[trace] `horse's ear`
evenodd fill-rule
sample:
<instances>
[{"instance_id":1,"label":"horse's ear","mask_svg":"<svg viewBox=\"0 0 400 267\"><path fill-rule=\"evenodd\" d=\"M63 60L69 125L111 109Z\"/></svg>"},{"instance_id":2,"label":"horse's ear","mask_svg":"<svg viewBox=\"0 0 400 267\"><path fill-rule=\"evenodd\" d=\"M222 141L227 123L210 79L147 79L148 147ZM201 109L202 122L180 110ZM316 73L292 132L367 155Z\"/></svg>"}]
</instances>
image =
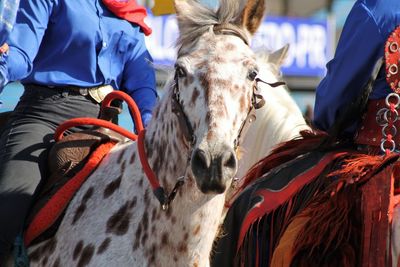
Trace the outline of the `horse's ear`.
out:
<instances>
[{"instance_id":1,"label":"horse's ear","mask_svg":"<svg viewBox=\"0 0 400 267\"><path fill-rule=\"evenodd\" d=\"M184 13L184 11L187 10L188 5L188 1L184 0L174 0L174 5L176 13L179 19L179 15L185 14Z\"/></svg>"},{"instance_id":2,"label":"horse's ear","mask_svg":"<svg viewBox=\"0 0 400 267\"><path fill-rule=\"evenodd\" d=\"M244 7L240 16L238 22L244 27L253 35L256 31L260 25L263 19L265 11L265 0L247 0L247 2Z\"/></svg>"},{"instance_id":3,"label":"horse's ear","mask_svg":"<svg viewBox=\"0 0 400 267\"><path fill-rule=\"evenodd\" d=\"M202 21L203 18L208 18L211 11L198 2L198 0L174 0L174 5L177 17L178 25L181 34L189 32L194 28L198 28L199 25L196 20ZM197 14L194 17L193 14Z\"/></svg>"},{"instance_id":4,"label":"horse's ear","mask_svg":"<svg viewBox=\"0 0 400 267\"><path fill-rule=\"evenodd\" d=\"M277 50L270 54L269 58L269 62L273 63L280 67L284 62L284 61L286 58L287 57L290 46L291 45L287 44L285 46Z\"/></svg>"}]
</instances>

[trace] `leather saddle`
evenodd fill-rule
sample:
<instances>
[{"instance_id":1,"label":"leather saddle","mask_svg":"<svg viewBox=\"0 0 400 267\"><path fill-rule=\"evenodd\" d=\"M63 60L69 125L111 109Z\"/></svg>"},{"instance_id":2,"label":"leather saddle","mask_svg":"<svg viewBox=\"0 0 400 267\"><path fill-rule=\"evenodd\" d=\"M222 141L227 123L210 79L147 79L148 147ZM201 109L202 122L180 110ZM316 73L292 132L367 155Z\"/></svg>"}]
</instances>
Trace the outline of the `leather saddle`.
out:
<instances>
[{"instance_id":1,"label":"leather saddle","mask_svg":"<svg viewBox=\"0 0 400 267\"><path fill-rule=\"evenodd\" d=\"M48 159L48 174L36 197L35 201L27 218L25 224L28 227L36 215L45 205L57 191L61 188L82 169L85 165L92 152L102 144L109 142L127 142L127 138L111 130L100 127L92 127L91 129L73 133L68 135L53 145L49 152ZM106 120L111 122L115 120L121 112L121 108L112 106L102 109L100 119ZM33 241L32 244L39 242L51 237L54 234L62 220L63 214L59 219L40 236ZM10 116L12 112L0 113L0 134Z\"/></svg>"}]
</instances>

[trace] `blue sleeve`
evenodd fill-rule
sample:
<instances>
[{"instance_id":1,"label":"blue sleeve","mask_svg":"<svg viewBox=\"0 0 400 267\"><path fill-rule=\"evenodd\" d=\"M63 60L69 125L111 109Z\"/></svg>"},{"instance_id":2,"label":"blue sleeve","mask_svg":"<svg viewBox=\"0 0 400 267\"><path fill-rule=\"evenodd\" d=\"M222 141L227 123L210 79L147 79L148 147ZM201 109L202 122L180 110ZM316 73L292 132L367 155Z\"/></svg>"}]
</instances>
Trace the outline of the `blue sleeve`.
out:
<instances>
[{"instance_id":1,"label":"blue sleeve","mask_svg":"<svg viewBox=\"0 0 400 267\"><path fill-rule=\"evenodd\" d=\"M5 42L8 37L8 36L11 31L15 21L15 19L19 4L19 0L2 0L0 3L0 46Z\"/></svg>"},{"instance_id":2,"label":"blue sleeve","mask_svg":"<svg viewBox=\"0 0 400 267\"><path fill-rule=\"evenodd\" d=\"M4 68L8 70L2 69L7 75L8 80L13 81L19 80L28 76L32 69L32 63L38 51L50 17L54 4L54 0L27 0L25 1L21 1L20 8L17 14L16 23L13 30L10 35L8 41L10 49L6 64L0 64Z\"/></svg>"},{"instance_id":3,"label":"blue sleeve","mask_svg":"<svg viewBox=\"0 0 400 267\"><path fill-rule=\"evenodd\" d=\"M142 115L146 113L151 113L157 101L156 83L152 57L149 53L145 45L144 34L138 31L138 41L131 52L130 59L125 65L122 84L122 90L129 94L135 101L139 108Z\"/></svg>"},{"instance_id":4,"label":"blue sleeve","mask_svg":"<svg viewBox=\"0 0 400 267\"><path fill-rule=\"evenodd\" d=\"M379 57L383 55L384 45L384 39L373 17L365 6L361 3L356 3L349 15L344 26L343 31L339 40L334 58L327 65L327 74L316 89L316 97L314 113L314 125L318 128L324 130L328 130L333 124L338 117L351 102L359 95L370 76L375 63Z\"/></svg>"}]
</instances>

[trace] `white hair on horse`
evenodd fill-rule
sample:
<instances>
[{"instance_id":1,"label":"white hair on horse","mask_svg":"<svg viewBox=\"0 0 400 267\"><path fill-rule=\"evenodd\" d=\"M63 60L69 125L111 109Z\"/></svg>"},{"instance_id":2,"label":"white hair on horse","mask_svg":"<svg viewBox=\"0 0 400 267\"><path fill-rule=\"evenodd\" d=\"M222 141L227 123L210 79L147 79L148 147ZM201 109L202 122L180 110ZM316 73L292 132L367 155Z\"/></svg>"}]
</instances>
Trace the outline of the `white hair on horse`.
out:
<instances>
[{"instance_id":1,"label":"white hair on horse","mask_svg":"<svg viewBox=\"0 0 400 267\"><path fill-rule=\"evenodd\" d=\"M291 96L286 85L279 86L274 88L267 84L260 82L258 84L260 93L266 101L265 105L256 111L256 119L251 125L244 139L242 146L242 153L239 163L239 168L237 174L238 179L242 178L250 168L250 167L269 154L275 146L282 142L287 141L299 136L300 131L310 129L306 122L300 109ZM259 50L256 52L259 69L259 77L263 80L270 82L276 82L282 79L280 68L286 56L289 47L288 45L270 54L267 50Z\"/></svg>"}]
</instances>

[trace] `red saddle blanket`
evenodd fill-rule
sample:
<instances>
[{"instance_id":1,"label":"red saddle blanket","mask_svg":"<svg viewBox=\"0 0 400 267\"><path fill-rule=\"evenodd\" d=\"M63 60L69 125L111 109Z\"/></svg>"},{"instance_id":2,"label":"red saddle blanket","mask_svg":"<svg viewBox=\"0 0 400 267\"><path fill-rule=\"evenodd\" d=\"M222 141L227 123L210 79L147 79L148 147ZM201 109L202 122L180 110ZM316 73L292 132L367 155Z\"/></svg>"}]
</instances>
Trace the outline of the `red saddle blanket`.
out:
<instances>
[{"instance_id":1,"label":"red saddle blanket","mask_svg":"<svg viewBox=\"0 0 400 267\"><path fill-rule=\"evenodd\" d=\"M399 170L399 154L394 154L384 157L363 154L357 151L345 151L315 151L304 154L269 170L247 186L233 203L229 210L222 227L222 235L217 241L214 247L214 255L211 260L211 266L252 266L256 267L271 266L386 266L387 254L386 249L388 228L390 224L393 204L394 177Z\"/></svg>"},{"instance_id":2,"label":"red saddle blanket","mask_svg":"<svg viewBox=\"0 0 400 267\"><path fill-rule=\"evenodd\" d=\"M37 240L44 233L56 224L56 222L60 222L63 216L65 210L75 194L86 180L89 175L93 172L104 157L117 142L109 141L98 146L91 154L82 169L81 169L71 178L67 179L65 183L62 183L61 187L54 189L49 192L51 196L45 196L48 201L44 202L44 204L31 215L25 232L24 241L26 246Z\"/></svg>"}]
</instances>

